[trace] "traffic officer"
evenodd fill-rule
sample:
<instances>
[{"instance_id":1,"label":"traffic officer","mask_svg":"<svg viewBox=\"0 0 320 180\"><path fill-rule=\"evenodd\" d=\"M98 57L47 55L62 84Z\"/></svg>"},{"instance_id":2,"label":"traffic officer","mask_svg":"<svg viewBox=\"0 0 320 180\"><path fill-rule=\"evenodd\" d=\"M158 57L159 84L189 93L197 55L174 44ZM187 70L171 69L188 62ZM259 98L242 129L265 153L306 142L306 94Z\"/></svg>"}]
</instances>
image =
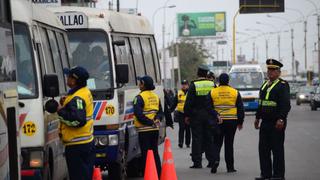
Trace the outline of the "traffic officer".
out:
<instances>
[{"instance_id":1,"label":"traffic officer","mask_svg":"<svg viewBox=\"0 0 320 180\"><path fill-rule=\"evenodd\" d=\"M82 67L77 66L70 69L64 69L64 74L67 74L67 84L70 89L68 92L67 96L60 99L60 106L57 114L60 116L60 136L65 146L65 154L70 180L91 180L92 176L95 158L93 138L93 121L92 117L93 113L93 99L90 90L86 87L89 76L87 70Z\"/></svg>"},{"instance_id":2,"label":"traffic officer","mask_svg":"<svg viewBox=\"0 0 320 180\"><path fill-rule=\"evenodd\" d=\"M182 82L181 80L181 91L180 89L174 99L171 112L174 111L175 108L176 110L174 114L175 114L175 118L179 124L179 128L178 145L181 149L183 147L184 139L184 135L185 137L185 143L187 148L191 147L190 146L191 138L191 132L190 125L185 123L184 107L187 94L189 86L189 84L187 80L183 80Z\"/></svg>"},{"instance_id":3,"label":"traffic officer","mask_svg":"<svg viewBox=\"0 0 320 180\"><path fill-rule=\"evenodd\" d=\"M220 126L220 134L215 134L214 142L218 147L218 157L215 161L213 167L212 165L211 173L216 173L220 158L219 156L222 145L224 139L225 151L225 160L227 168L227 172L237 172L234 168L234 151L233 146L236 129L241 130L244 119L244 109L240 93L235 89L229 86L229 77L227 73L222 73L219 77L219 83L220 81L219 87L212 89L208 96L210 103L210 110L214 110L218 112L223 122Z\"/></svg>"},{"instance_id":4,"label":"traffic officer","mask_svg":"<svg viewBox=\"0 0 320 180\"><path fill-rule=\"evenodd\" d=\"M156 166L159 177L161 173L161 164L159 155L158 150L158 142L160 121L162 121L163 113L159 97L153 91L155 88L152 77L146 75L142 77L138 78L139 82L139 87L141 91L140 94L135 97L134 102L134 124L138 132L139 140L140 147L142 156L143 171L144 173L145 168L147 152L149 150L153 150Z\"/></svg>"},{"instance_id":5,"label":"traffic officer","mask_svg":"<svg viewBox=\"0 0 320 180\"><path fill-rule=\"evenodd\" d=\"M202 152L204 151L209 162L208 165L209 167L212 163L213 159L213 139L211 135L210 129L208 125L208 122L211 117L208 113L206 106L207 96L211 89L213 88L214 84L213 82L206 79L207 77L208 67L204 65L199 65L197 73L198 79L191 82L184 108L185 118L186 124L190 123L192 134L192 145L191 154L193 165L189 168L202 168ZM216 114L213 118L217 118ZM203 144L205 144L204 149L203 148Z\"/></svg>"},{"instance_id":6,"label":"traffic officer","mask_svg":"<svg viewBox=\"0 0 320 180\"><path fill-rule=\"evenodd\" d=\"M259 105L258 109L256 113L256 119L254 125L256 129L260 129L259 136L259 154L260 162L261 176L256 178L256 180L273 179L279 179L281 180L285 178L285 169L284 148L284 144L285 130L287 122L287 116L291 108L290 103L290 98L289 87L288 83L280 78L281 73L280 69L283 65L279 61L272 59L268 59L266 62L268 70L267 73L269 80L265 82L260 89L259 101ZM260 119L262 119L261 125L260 123ZM273 158L271 160L271 152Z\"/></svg>"}]
</instances>

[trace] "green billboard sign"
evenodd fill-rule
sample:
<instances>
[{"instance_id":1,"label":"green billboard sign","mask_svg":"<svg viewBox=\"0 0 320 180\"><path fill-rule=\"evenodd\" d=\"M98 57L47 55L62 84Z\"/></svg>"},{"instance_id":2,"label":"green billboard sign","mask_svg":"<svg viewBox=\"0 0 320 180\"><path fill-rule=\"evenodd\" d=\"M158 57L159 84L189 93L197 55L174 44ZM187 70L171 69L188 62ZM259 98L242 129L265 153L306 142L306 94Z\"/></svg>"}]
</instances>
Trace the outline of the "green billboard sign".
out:
<instances>
[{"instance_id":1,"label":"green billboard sign","mask_svg":"<svg viewBox=\"0 0 320 180\"><path fill-rule=\"evenodd\" d=\"M205 36L216 36L217 31L218 32L226 32L226 16L225 12L203 12L199 13L181 13L177 14L178 29L178 33L179 37L186 37Z\"/></svg>"}]
</instances>

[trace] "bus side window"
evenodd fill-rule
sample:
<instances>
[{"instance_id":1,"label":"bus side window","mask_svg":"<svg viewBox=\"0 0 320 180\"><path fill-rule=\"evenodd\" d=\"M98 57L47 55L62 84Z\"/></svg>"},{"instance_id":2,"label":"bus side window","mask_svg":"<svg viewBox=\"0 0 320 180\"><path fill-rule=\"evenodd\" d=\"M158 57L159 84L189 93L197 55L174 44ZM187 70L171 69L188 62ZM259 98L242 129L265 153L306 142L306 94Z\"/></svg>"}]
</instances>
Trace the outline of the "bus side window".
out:
<instances>
[{"instance_id":1,"label":"bus side window","mask_svg":"<svg viewBox=\"0 0 320 180\"><path fill-rule=\"evenodd\" d=\"M55 72L54 67L52 60L52 55L50 51L49 42L46 30L44 27L43 27L39 28L39 29L41 37L41 43L43 48L44 54L44 60L46 69L45 70L45 74L49 73L53 73Z\"/></svg>"},{"instance_id":2,"label":"bus side window","mask_svg":"<svg viewBox=\"0 0 320 180\"><path fill-rule=\"evenodd\" d=\"M58 40L58 46L62 62L63 69L64 68L69 68L68 59L68 55L67 48L64 35L62 33L56 32L57 42Z\"/></svg>"},{"instance_id":3,"label":"bus side window","mask_svg":"<svg viewBox=\"0 0 320 180\"><path fill-rule=\"evenodd\" d=\"M150 39L150 41L152 49L152 54L154 62L156 75L157 79L157 81L155 82L160 83L161 81L160 68L159 63L158 54L155 43L155 41L152 37L152 39Z\"/></svg>"},{"instance_id":4,"label":"bus side window","mask_svg":"<svg viewBox=\"0 0 320 180\"><path fill-rule=\"evenodd\" d=\"M139 41L139 39L137 38L130 37L130 43L131 51L134 61L135 68L136 72L136 76L139 77L146 75L145 68L145 66L143 60L141 49Z\"/></svg>"},{"instance_id":5,"label":"bus side window","mask_svg":"<svg viewBox=\"0 0 320 180\"><path fill-rule=\"evenodd\" d=\"M144 60L146 68L147 74L153 78L155 82L157 81L155 69L154 62L152 54L152 51L150 42L148 38L140 38L141 44L142 47Z\"/></svg>"},{"instance_id":6,"label":"bus side window","mask_svg":"<svg viewBox=\"0 0 320 180\"><path fill-rule=\"evenodd\" d=\"M47 30L48 35L49 39L49 41L54 62L55 72L58 76L59 82L60 92L64 93L65 92L66 92L65 82L65 78L64 77L62 64L59 52L57 41L56 37L53 31L51 30Z\"/></svg>"},{"instance_id":7,"label":"bus side window","mask_svg":"<svg viewBox=\"0 0 320 180\"><path fill-rule=\"evenodd\" d=\"M129 86L134 86L136 85L135 76L135 72L134 65L130 51L130 46L129 42L128 37L117 36L113 36L113 40L124 40L125 42L125 46L114 46L115 53L116 59L116 63L125 63L129 65L129 82L126 84Z\"/></svg>"}]
</instances>

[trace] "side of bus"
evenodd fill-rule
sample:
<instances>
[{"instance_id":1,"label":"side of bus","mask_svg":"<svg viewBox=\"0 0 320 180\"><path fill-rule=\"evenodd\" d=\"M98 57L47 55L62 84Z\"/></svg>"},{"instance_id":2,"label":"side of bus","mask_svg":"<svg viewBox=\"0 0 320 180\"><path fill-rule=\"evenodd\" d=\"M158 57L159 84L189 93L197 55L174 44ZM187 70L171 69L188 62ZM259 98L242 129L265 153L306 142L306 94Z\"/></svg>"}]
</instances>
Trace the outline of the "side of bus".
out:
<instances>
[{"instance_id":1,"label":"side of bus","mask_svg":"<svg viewBox=\"0 0 320 180\"><path fill-rule=\"evenodd\" d=\"M19 123L17 119L17 105L16 72L16 65L14 57L14 51L11 10L10 5L10 0L2 0L0 3L0 71L0 179L3 180L16 179L20 179L19 173L20 168L19 163L20 163L19 146L19 135L18 131Z\"/></svg>"},{"instance_id":2,"label":"side of bus","mask_svg":"<svg viewBox=\"0 0 320 180\"><path fill-rule=\"evenodd\" d=\"M140 155L140 148L138 138L138 134L134 126L133 119L133 100L140 92L138 85L138 76L150 75L153 78L156 86L155 92L159 95L163 106L163 88L161 82L159 63L153 32L149 23L144 17L125 14L110 11L91 8L79 7L59 7L49 9L55 12L64 25L68 32L70 47L73 58L71 65L78 65L86 67L90 74L90 77L87 83L92 92L94 100L94 130L96 150L96 165L109 172L110 179L125 179L126 173L137 172L140 166L136 164ZM159 136L159 143L164 142L165 132L165 121L162 121ZM128 75L128 81L123 87L119 81L123 75ZM128 71L124 72L119 71L119 67L124 64L128 67Z\"/></svg>"},{"instance_id":3,"label":"side of bus","mask_svg":"<svg viewBox=\"0 0 320 180\"><path fill-rule=\"evenodd\" d=\"M69 67L68 61L69 57L67 45L68 43L66 34L56 16L50 12L33 4L20 1L13 3L14 35L17 65L18 92L19 96L19 115L21 143L21 153L22 157L21 172L22 179L31 177L34 179L62 179L67 177L67 169L64 154L64 148L59 138L59 122L57 114L44 111L45 104L51 97L64 95L67 91L65 79L63 75L63 68ZM51 92L47 90L51 88Z\"/></svg>"}]
</instances>

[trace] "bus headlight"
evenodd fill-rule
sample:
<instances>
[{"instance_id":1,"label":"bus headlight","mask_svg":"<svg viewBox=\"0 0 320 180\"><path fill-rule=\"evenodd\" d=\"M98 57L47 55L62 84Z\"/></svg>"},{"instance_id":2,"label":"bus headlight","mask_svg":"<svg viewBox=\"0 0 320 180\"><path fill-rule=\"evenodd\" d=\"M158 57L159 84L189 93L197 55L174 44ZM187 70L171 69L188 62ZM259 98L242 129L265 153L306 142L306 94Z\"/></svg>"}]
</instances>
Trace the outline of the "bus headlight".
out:
<instances>
[{"instance_id":1,"label":"bus headlight","mask_svg":"<svg viewBox=\"0 0 320 180\"><path fill-rule=\"evenodd\" d=\"M43 152L41 151L33 151L29 153L31 154L30 155L29 166L35 168L44 166L43 165Z\"/></svg>"},{"instance_id":2,"label":"bus headlight","mask_svg":"<svg viewBox=\"0 0 320 180\"><path fill-rule=\"evenodd\" d=\"M112 146L118 145L118 135L110 135L108 136L109 140L109 145Z\"/></svg>"},{"instance_id":3,"label":"bus headlight","mask_svg":"<svg viewBox=\"0 0 320 180\"><path fill-rule=\"evenodd\" d=\"M99 137L99 144L100 146L104 146L108 145L108 138L105 136L101 137Z\"/></svg>"}]
</instances>

